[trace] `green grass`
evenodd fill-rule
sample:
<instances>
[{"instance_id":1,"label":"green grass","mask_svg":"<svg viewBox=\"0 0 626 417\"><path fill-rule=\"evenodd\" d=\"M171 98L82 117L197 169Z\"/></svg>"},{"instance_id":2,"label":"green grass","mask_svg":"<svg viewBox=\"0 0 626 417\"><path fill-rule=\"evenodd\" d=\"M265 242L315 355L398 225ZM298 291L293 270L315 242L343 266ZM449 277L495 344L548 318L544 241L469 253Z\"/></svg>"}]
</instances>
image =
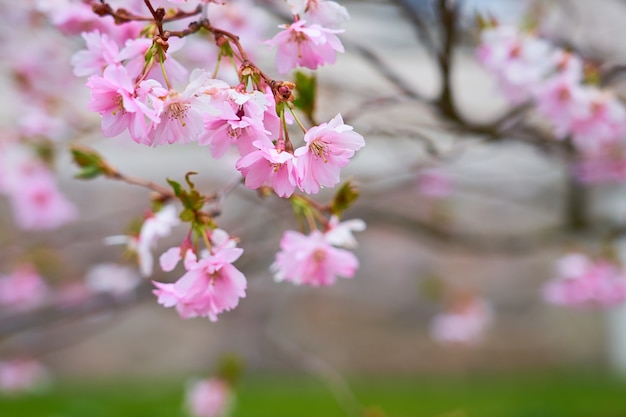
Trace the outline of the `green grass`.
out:
<instances>
[{"instance_id":1,"label":"green grass","mask_svg":"<svg viewBox=\"0 0 626 417\"><path fill-rule=\"evenodd\" d=\"M381 410L389 417L626 417L626 383L606 376L573 374L554 375L451 377L365 377L352 379L351 385L359 402L369 410ZM82 382L72 381L58 382L45 392L17 397L0 397L0 417L186 417L182 406L184 381L123 380L117 381ZM326 386L317 380L300 376L249 376L243 380L238 390L234 417L337 417L346 415Z\"/></svg>"}]
</instances>

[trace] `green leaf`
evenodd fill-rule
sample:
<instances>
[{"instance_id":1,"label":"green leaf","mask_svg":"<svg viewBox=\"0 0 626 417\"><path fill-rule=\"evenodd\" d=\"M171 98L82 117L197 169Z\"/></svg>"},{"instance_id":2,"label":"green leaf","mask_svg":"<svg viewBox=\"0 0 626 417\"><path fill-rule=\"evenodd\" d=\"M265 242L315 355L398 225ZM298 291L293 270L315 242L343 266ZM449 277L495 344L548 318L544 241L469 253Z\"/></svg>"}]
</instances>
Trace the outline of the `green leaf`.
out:
<instances>
[{"instance_id":1,"label":"green leaf","mask_svg":"<svg viewBox=\"0 0 626 417\"><path fill-rule=\"evenodd\" d=\"M294 77L294 81L296 85L296 98L293 103L293 104L305 114L309 121L314 122L314 114L316 105L317 83L316 75L314 74L309 75L301 71L297 71Z\"/></svg>"},{"instance_id":2,"label":"green leaf","mask_svg":"<svg viewBox=\"0 0 626 417\"><path fill-rule=\"evenodd\" d=\"M78 172L75 176L75 178L80 179L92 179L97 177L103 174L102 170L97 166L87 166Z\"/></svg>"},{"instance_id":3,"label":"green leaf","mask_svg":"<svg viewBox=\"0 0 626 417\"><path fill-rule=\"evenodd\" d=\"M89 148L74 146L71 149L71 153L73 158L73 162L81 169L75 176L76 178L83 179L91 179L103 175L109 174L110 169L97 152Z\"/></svg>"},{"instance_id":4,"label":"green leaf","mask_svg":"<svg viewBox=\"0 0 626 417\"><path fill-rule=\"evenodd\" d=\"M180 183L177 182L168 178L167 181L168 183L172 188L174 192L177 197L181 197L180 196L182 189Z\"/></svg>"}]
</instances>

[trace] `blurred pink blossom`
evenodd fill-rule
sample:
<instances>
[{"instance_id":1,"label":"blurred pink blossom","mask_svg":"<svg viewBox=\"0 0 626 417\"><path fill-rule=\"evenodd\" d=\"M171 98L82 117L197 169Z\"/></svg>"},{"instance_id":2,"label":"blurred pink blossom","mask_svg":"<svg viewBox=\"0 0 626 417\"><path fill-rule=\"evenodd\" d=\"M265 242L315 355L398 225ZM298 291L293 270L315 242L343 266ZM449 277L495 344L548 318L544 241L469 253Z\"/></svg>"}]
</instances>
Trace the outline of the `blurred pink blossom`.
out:
<instances>
[{"instance_id":1,"label":"blurred pink blossom","mask_svg":"<svg viewBox=\"0 0 626 417\"><path fill-rule=\"evenodd\" d=\"M446 344L457 344L468 345L475 344L480 341L484 333L491 324L493 320L493 313L491 307L486 301L477 298L462 299L461 301L453 306L450 310L435 316L430 323L430 332L432 337L437 341Z\"/></svg>"},{"instance_id":2,"label":"blurred pink blossom","mask_svg":"<svg viewBox=\"0 0 626 417\"><path fill-rule=\"evenodd\" d=\"M344 52L344 48L336 34L344 32L342 30L326 28L316 24L308 25L305 20L300 20L289 25L281 25L280 28L284 29L267 42L271 47L277 47L276 60L276 66L279 73L284 74L293 69L299 66L311 69L316 69L320 66L327 64L333 64L336 60L336 52Z\"/></svg>"},{"instance_id":3,"label":"blurred pink blossom","mask_svg":"<svg viewBox=\"0 0 626 417\"><path fill-rule=\"evenodd\" d=\"M609 307L623 303L626 299L626 273L621 266L603 259L593 260L583 253L573 253L560 258L556 264L556 276L545 284L542 289L543 297L548 303L573 307Z\"/></svg>"},{"instance_id":4,"label":"blurred pink blossom","mask_svg":"<svg viewBox=\"0 0 626 417\"><path fill-rule=\"evenodd\" d=\"M48 373L45 367L36 360L23 358L7 361L0 361L0 392L4 392L10 394L16 394L21 392L32 391L36 389L44 383L48 378Z\"/></svg>"},{"instance_id":5,"label":"blurred pink blossom","mask_svg":"<svg viewBox=\"0 0 626 417\"><path fill-rule=\"evenodd\" d=\"M420 195L434 199L442 199L448 197L452 194L454 187L452 179L444 171L433 169L427 169L420 172L417 177L417 189Z\"/></svg>"},{"instance_id":6,"label":"blurred pink blossom","mask_svg":"<svg viewBox=\"0 0 626 417\"><path fill-rule=\"evenodd\" d=\"M352 278L355 274L359 264L358 260L354 254L346 250L333 247L319 230L313 230L308 236L295 231L287 230L283 235L280 244L281 251L276 254L275 261L270 267L276 281L289 281L296 285L326 286L335 284L337 277Z\"/></svg>"},{"instance_id":7,"label":"blurred pink blossom","mask_svg":"<svg viewBox=\"0 0 626 417\"><path fill-rule=\"evenodd\" d=\"M225 417L230 414L234 398L234 396L228 384L223 380L216 378L195 381L187 390L187 396L186 400L188 409L193 417Z\"/></svg>"},{"instance_id":8,"label":"blurred pink blossom","mask_svg":"<svg viewBox=\"0 0 626 417\"><path fill-rule=\"evenodd\" d=\"M32 265L21 265L8 275L0 276L0 308L12 311L29 311L43 306L47 301L50 291L48 287Z\"/></svg>"}]
</instances>

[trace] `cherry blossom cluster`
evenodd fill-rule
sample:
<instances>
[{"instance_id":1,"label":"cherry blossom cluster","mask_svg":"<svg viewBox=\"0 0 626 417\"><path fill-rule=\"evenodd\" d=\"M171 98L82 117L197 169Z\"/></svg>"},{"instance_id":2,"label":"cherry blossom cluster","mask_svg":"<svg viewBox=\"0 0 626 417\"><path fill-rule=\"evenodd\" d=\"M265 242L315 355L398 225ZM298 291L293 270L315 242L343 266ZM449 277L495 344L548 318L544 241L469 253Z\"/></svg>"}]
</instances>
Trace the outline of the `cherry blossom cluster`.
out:
<instances>
[{"instance_id":1,"label":"cherry blossom cluster","mask_svg":"<svg viewBox=\"0 0 626 417\"><path fill-rule=\"evenodd\" d=\"M582 157L582 161L576 169L579 178L586 182L598 182L626 179L624 145L626 134L626 109L612 90L600 86L598 82L598 72L592 69L575 53L557 47L533 33L522 31L515 26L492 24L484 28L481 33L481 42L477 50L478 58L485 68L497 81L498 85L512 104L532 103L537 113L550 123L555 137L560 140L570 138Z\"/></svg>"},{"instance_id":2,"label":"cherry blossom cluster","mask_svg":"<svg viewBox=\"0 0 626 417\"><path fill-rule=\"evenodd\" d=\"M339 184L339 171L364 144L363 138L344 123L339 114L330 121L308 129L299 123L304 132L304 144L295 150L287 129L287 120L295 116L291 103L293 83L271 80L252 63L236 37L218 28L221 21L193 21L199 17L193 14L186 20L190 22L188 31L159 31L146 38L131 30L124 31L129 37L116 39L99 29L83 33L87 48L74 54L72 61L76 76L89 76L87 83L91 96L86 108L102 115L102 131L105 136L116 136L127 131L135 142L151 146L178 143L196 143L202 146L208 146L213 157L221 159L233 145L241 156L235 167L246 177L245 185L253 189L269 185L280 197L289 197L297 187L307 193L317 193L321 187L331 187ZM331 1L311 1L291 4L296 20L267 43L278 47L277 60L279 72L284 73L299 66L312 69L335 61L335 52L344 50L336 35L340 30L327 28L321 24L336 26L347 17L346 9ZM237 64L238 79L234 86L215 76L216 72L198 68L187 75L187 70L174 57L174 53L182 48L192 29L200 26L213 32L220 48L216 63L229 58Z\"/></svg>"},{"instance_id":3,"label":"cherry blossom cluster","mask_svg":"<svg viewBox=\"0 0 626 417\"><path fill-rule=\"evenodd\" d=\"M556 276L544 285L543 290L544 299L551 304L575 307L610 307L623 303L626 299L626 272L620 264L604 259L592 259L583 253L573 253L560 258L556 264Z\"/></svg>"}]
</instances>

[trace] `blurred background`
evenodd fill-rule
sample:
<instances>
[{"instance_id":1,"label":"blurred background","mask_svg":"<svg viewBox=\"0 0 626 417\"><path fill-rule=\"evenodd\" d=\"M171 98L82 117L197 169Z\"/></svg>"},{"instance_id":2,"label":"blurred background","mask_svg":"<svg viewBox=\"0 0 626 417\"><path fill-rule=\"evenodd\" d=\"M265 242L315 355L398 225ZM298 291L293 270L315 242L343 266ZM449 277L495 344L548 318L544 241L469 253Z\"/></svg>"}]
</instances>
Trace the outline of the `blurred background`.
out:
<instances>
[{"instance_id":1,"label":"blurred background","mask_svg":"<svg viewBox=\"0 0 626 417\"><path fill-rule=\"evenodd\" d=\"M235 310L222 314L216 324L203 319L181 320L174 310L157 305L148 280L122 296L108 293L79 308L0 315L0 358L24 354L45 364L48 384L35 394L0 397L0 416L186 416L182 406L186 381L213 376L224 357L236 357L244 371L232 413L249 416L626 416L626 354L624 308L574 309L545 303L541 287L555 275L555 260L572 250L597 250L611 226L620 225L626 211L624 184L579 185L573 182L569 167L560 155L534 141L505 136L492 141L470 127L495 120L511 108L492 78L474 58L479 38L475 13L491 14L501 22L521 24L535 18L540 34L591 59L621 66L626 60L626 47L623 42L626 2L618 0L471 0L459 1L458 32L451 55L449 85L463 123L452 123L436 102L444 85L437 55L429 51L428 35L442 48L439 3L427 0L344 1L351 17L341 38L347 48L335 65L318 70L317 121L326 121L340 113L368 142L341 175L356 182L361 197L344 217L364 219L368 229L356 234L360 267L356 276L327 288L296 287L288 283L275 283L269 270L283 230L297 227L288 205L239 186L225 200L218 224L239 239L245 255L235 264L249 278L247 296ZM79 207L79 220L50 232L24 232L14 225L10 205L0 198L0 275L22 260L31 260L50 284L59 287L82 281L94 265L113 263L135 268L123 255L123 246L103 244L105 237L123 234L131 219L140 218L149 207L149 191L104 179L75 181L76 168L67 154L59 153L57 165L61 190ZM164 184L166 177L182 181L185 171L199 172L193 179L200 189L213 190L237 180L234 153L217 162L193 144L146 148L123 138L103 139L97 130L85 132L83 140L122 172ZM450 343L435 336L434 319L466 300L484 302L484 325L475 341ZM1 123L5 127L19 118L20 107L12 104L16 80L9 55L3 55ZM183 227L160 241L156 254L182 241ZM273 56L264 45L255 52L261 68L273 68ZM264 13L270 38L281 18L274 13ZM181 270L166 274L155 268L154 281L172 282ZM88 96L85 90L72 98L77 108ZM2 30L7 43L20 29ZM322 191L320 201L333 195Z\"/></svg>"}]
</instances>

